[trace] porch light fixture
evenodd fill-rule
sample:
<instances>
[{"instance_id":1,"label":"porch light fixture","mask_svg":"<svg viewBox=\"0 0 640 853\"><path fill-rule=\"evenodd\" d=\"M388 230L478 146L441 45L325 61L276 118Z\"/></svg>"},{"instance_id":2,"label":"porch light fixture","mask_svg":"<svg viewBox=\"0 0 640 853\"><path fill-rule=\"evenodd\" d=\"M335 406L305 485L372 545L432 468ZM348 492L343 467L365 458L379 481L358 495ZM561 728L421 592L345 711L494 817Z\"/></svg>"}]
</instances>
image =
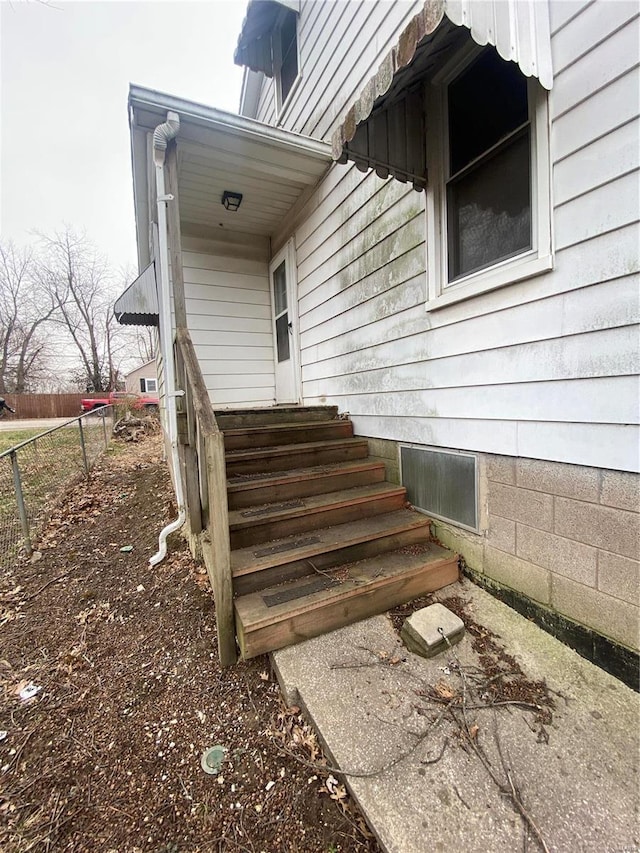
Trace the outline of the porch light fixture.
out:
<instances>
[{"instance_id":1,"label":"porch light fixture","mask_svg":"<svg viewBox=\"0 0 640 853\"><path fill-rule=\"evenodd\" d=\"M242 201L243 196L241 193L225 190L222 196L222 203L228 211L237 211Z\"/></svg>"}]
</instances>

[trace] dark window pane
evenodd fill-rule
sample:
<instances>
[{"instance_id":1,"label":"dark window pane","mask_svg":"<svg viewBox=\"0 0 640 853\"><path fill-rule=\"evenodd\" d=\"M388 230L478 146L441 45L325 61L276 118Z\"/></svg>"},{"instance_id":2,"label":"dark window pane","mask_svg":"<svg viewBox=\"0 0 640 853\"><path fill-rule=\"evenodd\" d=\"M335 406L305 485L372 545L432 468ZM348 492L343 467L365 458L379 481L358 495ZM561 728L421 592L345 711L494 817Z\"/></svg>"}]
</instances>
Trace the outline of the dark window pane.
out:
<instances>
[{"instance_id":1,"label":"dark window pane","mask_svg":"<svg viewBox=\"0 0 640 853\"><path fill-rule=\"evenodd\" d=\"M448 88L450 165L449 174L453 175L528 120L527 81L516 64L502 60L493 48L485 52L464 71Z\"/></svg>"},{"instance_id":2,"label":"dark window pane","mask_svg":"<svg viewBox=\"0 0 640 853\"><path fill-rule=\"evenodd\" d=\"M276 329L277 357L278 363L288 360L290 355L289 342L288 313L286 313L276 319Z\"/></svg>"},{"instance_id":3,"label":"dark window pane","mask_svg":"<svg viewBox=\"0 0 640 853\"><path fill-rule=\"evenodd\" d=\"M281 55L282 59L280 73L281 95L282 101L284 102L298 74L297 38L296 27L296 12L288 11L281 29Z\"/></svg>"},{"instance_id":4,"label":"dark window pane","mask_svg":"<svg viewBox=\"0 0 640 853\"><path fill-rule=\"evenodd\" d=\"M490 157L478 164L462 177L451 182L448 187L447 208L448 212L449 280L483 268L531 248L531 209L529 133L528 129Z\"/></svg>"},{"instance_id":5,"label":"dark window pane","mask_svg":"<svg viewBox=\"0 0 640 853\"><path fill-rule=\"evenodd\" d=\"M284 260L274 272L273 276L274 298L274 307L276 316L287 310L286 275L286 263Z\"/></svg>"}]
</instances>

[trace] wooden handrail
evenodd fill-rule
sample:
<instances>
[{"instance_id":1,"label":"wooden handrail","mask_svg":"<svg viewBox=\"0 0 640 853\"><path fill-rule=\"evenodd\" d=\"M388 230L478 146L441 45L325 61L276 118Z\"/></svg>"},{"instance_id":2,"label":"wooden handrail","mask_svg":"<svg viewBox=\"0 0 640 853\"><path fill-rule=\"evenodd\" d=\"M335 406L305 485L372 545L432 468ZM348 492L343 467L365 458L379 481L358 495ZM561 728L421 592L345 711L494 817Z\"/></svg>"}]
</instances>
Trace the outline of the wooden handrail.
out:
<instances>
[{"instance_id":1,"label":"wooden handrail","mask_svg":"<svg viewBox=\"0 0 640 853\"><path fill-rule=\"evenodd\" d=\"M176 341L180 349L184 364L187 379L193 394L193 406L202 429L205 434L214 434L220 432L206 386L203 378L189 331L185 328L178 328L176 334Z\"/></svg>"},{"instance_id":2,"label":"wooden handrail","mask_svg":"<svg viewBox=\"0 0 640 853\"><path fill-rule=\"evenodd\" d=\"M207 529L201 541L204 558L214 595L216 612L218 647L221 664L226 667L237 661L230 550L224 434L219 429L190 335L186 328L177 328L176 342L184 368L184 377L188 387L184 389L194 413L197 426L194 451L202 453L200 443L205 451L200 461L200 468L206 469L206 482L208 510Z\"/></svg>"}]
</instances>

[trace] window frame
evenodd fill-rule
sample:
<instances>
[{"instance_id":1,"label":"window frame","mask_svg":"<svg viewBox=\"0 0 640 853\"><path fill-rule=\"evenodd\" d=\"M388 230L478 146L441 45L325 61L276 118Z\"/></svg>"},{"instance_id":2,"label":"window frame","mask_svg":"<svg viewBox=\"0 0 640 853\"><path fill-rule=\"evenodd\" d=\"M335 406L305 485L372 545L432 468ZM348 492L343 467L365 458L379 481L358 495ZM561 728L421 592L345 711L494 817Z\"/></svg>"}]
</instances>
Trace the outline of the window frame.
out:
<instances>
[{"instance_id":1,"label":"window frame","mask_svg":"<svg viewBox=\"0 0 640 853\"><path fill-rule=\"evenodd\" d=\"M461 51L436 75L426 85L427 132L426 136L428 179L426 194L427 228L427 311L435 310L546 272L553 268L551 221L551 182L549 114L547 93L535 78L527 78L531 159L531 208L532 248L449 282L448 265L447 201L449 136L448 109L448 86L487 48L474 44Z\"/></svg>"},{"instance_id":2,"label":"window frame","mask_svg":"<svg viewBox=\"0 0 640 853\"><path fill-rule=\"evenodd\" d=\"M271 42L273 66L273 76L275 91L275 101L277 124L281 120L299 84L301 77L299 26L299 14L291 9L283 8L271 33ZM295 15L296 51L297 73L285 98L282 97L282 81L281 74L282 64L281 35L286 15Z\"/></svg>"}]
</instances>

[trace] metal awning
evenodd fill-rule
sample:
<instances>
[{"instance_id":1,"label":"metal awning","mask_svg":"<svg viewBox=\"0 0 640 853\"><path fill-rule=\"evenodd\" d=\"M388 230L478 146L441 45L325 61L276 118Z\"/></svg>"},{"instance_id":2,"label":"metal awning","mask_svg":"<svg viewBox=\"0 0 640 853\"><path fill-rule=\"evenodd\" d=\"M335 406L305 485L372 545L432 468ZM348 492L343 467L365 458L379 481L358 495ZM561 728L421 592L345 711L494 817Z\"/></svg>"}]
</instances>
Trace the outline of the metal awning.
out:
<instances>
[{"instance_id":1,"label":"metal awning","mask_svg":"<svg viewBox=\"0 0 640 853\"><path fill-rule=\"evenodd\" d=\"M155 265L152 261L143 271L129 286L116 301L114 307L114 313L118 322L123 325L157 326L159 316Z\"/></svg>"},{"instance_id":2,"label":"metal awning","mask_svg":"<svg viewBox=\"0 0 640 853\"><path fill-rule=\"evenodd\" d=\"M403 30L395 47L386 55L377 72L368 82L331 138L333 159L343 164L351 159L362 172L373 168L381 178L394 177L403 182L411 182L416 190L425 190L427 182L425 132L425 113L422 94L424 80L436 71L455 49L470 37L480 45L493 44L504 59L517 62L525 76L536 76L545 88L550 89L553 83L548 6L546 0L520 0L516 3L499 0L426 0L421 10Z\"/></svg>"},{"instance_id":3,"label":"metal awning","mask_svg":"<svg viewBox=\"0 0 640 853\"><path fill-rule=\"evenodd\" d=\"M273 62L271 42L271 36L274 26L283 7L298 13L300 9L300 0L250 0L234 54L234 64L247 67L256 72L262 72L269 77L273 77Z\"/></svg>"}]
</instances>

